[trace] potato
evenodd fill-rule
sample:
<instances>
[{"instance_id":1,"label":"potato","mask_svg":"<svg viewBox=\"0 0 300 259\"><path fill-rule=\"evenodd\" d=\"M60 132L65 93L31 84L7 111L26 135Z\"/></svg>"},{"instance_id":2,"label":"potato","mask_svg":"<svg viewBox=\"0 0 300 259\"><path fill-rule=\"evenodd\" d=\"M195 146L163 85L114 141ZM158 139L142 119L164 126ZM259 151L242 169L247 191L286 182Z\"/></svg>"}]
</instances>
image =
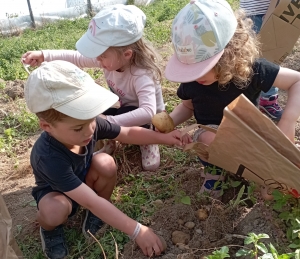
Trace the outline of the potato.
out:
<instances>
[{"instance_id":1,"label":"potato","mask_svg":"<svg viewBox=\"0 0 300 259\"><path fill-rule=\"evenodd\" d=\"M163 246L163 251L161 252L165 252L167 248L167 244L165 240L162 236L158 236Z\"/></svg>"},{"instance_id":2,"label":"potato","mask_svg":"<svg viewBox=\"0 0 300 259\"><path fill-rule=\"evenodd\" d=\"M174 124L173 120L168 114L166 111L164 111L157 114L152 117L152 123L155 127L159 131L163 133L168 133L174 130Z\"/></svg>"},{"instance_id":3,"label":"potato","mask_svg":"<svg viewBox=\"0 0 300 259\"><path fill-rule=\"evenodd\" d=\"M202 221L206 220L208 217L208 213L206 209L200 209L196 212L197 214L199 219Z\"/></svg>"}]
</instances>

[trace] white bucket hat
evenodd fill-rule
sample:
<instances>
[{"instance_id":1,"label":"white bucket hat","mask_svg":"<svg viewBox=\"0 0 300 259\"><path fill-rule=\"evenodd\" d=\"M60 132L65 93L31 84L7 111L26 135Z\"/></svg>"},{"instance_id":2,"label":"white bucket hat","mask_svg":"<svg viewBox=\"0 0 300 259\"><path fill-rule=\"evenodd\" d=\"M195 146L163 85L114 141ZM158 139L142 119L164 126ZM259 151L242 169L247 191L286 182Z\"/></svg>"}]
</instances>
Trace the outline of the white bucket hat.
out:
<instances>
[{"instance_id":1,"label":"white bucket hat","mask_svg":"<svg viewBox=\"0 0 300 259\"><path fill-rule=\"evenodd\" d=\"M95 117L102 113L118 101L119 97L106 89L96 84L89 74L83 71L73 64L66 61L56 60L58 61L44 62L30 74L25 85L25 99L28 107L31 112L36 113L52 109L56 110L73 118L84 120L90 119Z\"/></svg>"},{"instance_id":2,"label":"white bucket hat","mask_svg":"<svg viewBox=\"0 0 300 259\"><path fill-rule=\"evenodd\" d=\"M233 12L227 1L223 0L192 0L178 13L173 21L172 28L172 41L175 53L171 58L166 66L165 75L168 80L181 83L194 81L209 72L216 64L224 52L224 49L235 33L237 25L237 21Z\"/></svg>"},{"instance_id":3,"label":"white bucket hat","mask_svg":"<svg viewBox=\"0 0 300 259\"><path fill-rule=\"evenodd\" d=\"M127 46L137 41L142 37L146 19L146 15L138 7L131 5L116 4L105 7L93 17L89 24L87 32L77 41L76 46L77 50L84 56L90 58L96 58L104 52L110 47L117 46Z\"/></svg>"}]
</instances>

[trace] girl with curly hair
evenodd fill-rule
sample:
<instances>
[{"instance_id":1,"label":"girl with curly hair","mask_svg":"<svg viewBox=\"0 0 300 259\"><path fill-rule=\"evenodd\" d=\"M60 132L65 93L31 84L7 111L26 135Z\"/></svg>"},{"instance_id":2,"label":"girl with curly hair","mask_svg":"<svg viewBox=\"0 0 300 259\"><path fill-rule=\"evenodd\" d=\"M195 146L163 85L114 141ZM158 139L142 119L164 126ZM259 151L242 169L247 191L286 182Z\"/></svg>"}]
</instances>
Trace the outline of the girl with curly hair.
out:
<instances>
[{"instance_id":1,"label":"girl with curly hair","mask_svg":"<svg viewBox=\"0 0 300 259\"><path fill-rule=\"evenodd\" d=\"M175 125L179 125L194 115L197 122L217 129L220 124L223 116L223 109L242 93L257 107L261 91L266 92L274 85L279 88L288 91L288 100L283 115L277 125L286 136L294 143L295 133L295 124L300 114L300 73L274 64L264 59L259 58L260 54L259 42L253 29L253 23L251 19L246 17L245 13L239 9L235 15L229 4L224 0L209 1L205 0L193 0L176 15L172 25L172 41L175 53L170 59L166 67L165 74L168 80L181 83L176 94L183 101L170 113ZM201 161L204 166L205 180L199 192L207 192L216 197L220 196L221 182L224 178L222 174L222 169L210 164L205 161ZM199 141L209 145L213 140L216 134L198 128L193 137L193 141ZM192 141L191 137L187 136L188 141Z\"/></svg>"}]
</instances>

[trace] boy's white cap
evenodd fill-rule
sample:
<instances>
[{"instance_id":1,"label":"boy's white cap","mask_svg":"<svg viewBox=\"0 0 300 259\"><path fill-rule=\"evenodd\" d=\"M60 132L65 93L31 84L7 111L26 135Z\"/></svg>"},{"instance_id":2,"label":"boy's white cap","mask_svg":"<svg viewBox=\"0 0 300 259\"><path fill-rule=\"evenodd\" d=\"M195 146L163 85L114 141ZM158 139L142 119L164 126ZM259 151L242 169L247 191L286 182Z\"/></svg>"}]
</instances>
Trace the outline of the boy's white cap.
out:
<instances>
[{"instance_id":1,"label":"boy's white cap","mask_svg":"<svg viewBox=\"0 0 300 259\"><path fill-rule=\"evenodd\" d=\"M115 4L103 8L90 22L87 32L77 41L76 46L77 50L84 56L90 58L96 58L104 52L110 47L117 46L127 46L137 41L142 37L146 19L146 15L138 7L131 5Z\"/></svg>"},{"instance_id":2,"label":"boy's white cap","mask_svg":"<svg viewBox=\"0 0 300 259\"><path fill-rule=\"evenodd\" d=\"M73 118L84 120L94 118L106 110L118 101L118 96L96 84L90 75L80 69L71 63L65 61L57 60L58 61L44 62L30 74L25 85L25 97L27 105L30 111L34 113L45 111L50 109L54 109Z\"/></svg>"},{"instance_id":3,"label":"boy's white cap","mask_svg":"<svg viewBox=\"0 0 300 259\"><path fill-rule=\"evenodd\" d=\"M216 64L224 53L224 49L235 33L237 26L237 21L233 12L230 6L226 0L192 0L178 13L173 21L172 28L172 41L175 53L171 58L166 66L165 75L167 79L176 82L189 82L194 81L209 72Z\"/></svg>"}]
</instances>

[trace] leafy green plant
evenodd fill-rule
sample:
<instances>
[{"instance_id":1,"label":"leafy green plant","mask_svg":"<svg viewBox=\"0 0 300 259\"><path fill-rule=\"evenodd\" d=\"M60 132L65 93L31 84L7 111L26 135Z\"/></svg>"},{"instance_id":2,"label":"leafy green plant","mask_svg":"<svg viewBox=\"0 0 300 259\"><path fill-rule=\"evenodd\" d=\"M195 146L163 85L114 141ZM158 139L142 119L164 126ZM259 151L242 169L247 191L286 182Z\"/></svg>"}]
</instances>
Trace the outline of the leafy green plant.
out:
<instances>
[{"instance_id":1,"label":"leafy green plant","mask_svg":"<svg viewBox=\"0 0 300 259\"><path fill-rule=\"evenodd\" d=\"M290 243L289 247L295 249L299 249L300 247L300 211L299 200L294 198L293 197L292 195L283 193L277 190L273 190L272 194L274 198L273 209L277 211L281 211L280 215L279 213L279 218L283 220L285 223L287 227L286 235ZM286 205L289 204L289 206Z\"/></svg>"},{"instance_id":2,"label":"leafy green plant","mask_svg":"<svg viewBox=\"0 0 300 259\"><path fill-rule=\"evenodd\" d=\"M265 253L269 252L264 243L261 242L260 239L268 238L270 237L266 234L260 234L256 235L255 233L249 233L247 237L245 238L244 243L246 245L253 244L254 248L253 250L251 249L240 249L236 254L237 257L244 256L250 256L253 258L259 258L258 255L258 251Z\"/></svg>"},{"instance_id":3,"label":"leafy green plant","mask_svg":"<svg viewBox=\"0 0 300 259\"><path fill-rule=\"evenodd\" d=\"M300 250L295 251L294 253L290 253L280 254L278 252L275 248L271 242L268 246L269 248L263 243L259 240L263 239L268 238L270 237L266 234L260 234L256 235L255 233L249 233L247 237L245 238L244 243L246 245L253 244L253 249L249 249L243 248L237 251L236 253L236 257L246 256L250 256L250 258L261 259L279 259L300 258L299 255ZM259 255L259 251L261 254L263 255Z\"/></svg>"},{"instance_id":4,"label":"leafy green plant","mask_svg":"<svg viewBox=\"0 0 300 259\"><path fill-rule=\"evenodd\" d=\"M175 197L175 202L184 204L189 205L191 205L191 200L189 196L187 195L186 194L184 191L179 191Z\"/></svg>"},{"instance_id":5,"label":"leafy green plant","mask_svg":"<svg viewBox=\"0 0 300 259\"><path fill-rule=\"evenodd\" d=\"M229 253L228 255L229 249L227 246L223 246L222 248L213 252L212 255L209 255L203 258L210 259L219 259L230 258L230 257Z\"/></svg>"},{"instance_id":6,"label":"leafy green plant","mask_svg":"<svg viewBox=\"0 0 300 259\"><path fill-rule=\"evenodd\" d=\"M272 193L272 194L274 198L273 209L278 211L282 210L285 205L293 198L292 195L283 193L278 190L274 190Z\"/></svg>"},{"instance_id":7,"label":"leafy green plant","mask_svg":"<svg viewBox=\"0 0 300 259\"><path fill-rule=\"evenodd\" d=\"M247 205L247 203L245 203L249 200L253 202L251 203L255 203L256 201L256 199L253 194L256 187L256 185L254 182L250 182L250 183L247 187L247 191L245 194L246 185L243 185L240 189L238 193L237 197L235 200L231 200L228 204L234 208L235 208L240 205ZM244 198L242 197L245 196Z\"/></svg>"}]
</instances>

